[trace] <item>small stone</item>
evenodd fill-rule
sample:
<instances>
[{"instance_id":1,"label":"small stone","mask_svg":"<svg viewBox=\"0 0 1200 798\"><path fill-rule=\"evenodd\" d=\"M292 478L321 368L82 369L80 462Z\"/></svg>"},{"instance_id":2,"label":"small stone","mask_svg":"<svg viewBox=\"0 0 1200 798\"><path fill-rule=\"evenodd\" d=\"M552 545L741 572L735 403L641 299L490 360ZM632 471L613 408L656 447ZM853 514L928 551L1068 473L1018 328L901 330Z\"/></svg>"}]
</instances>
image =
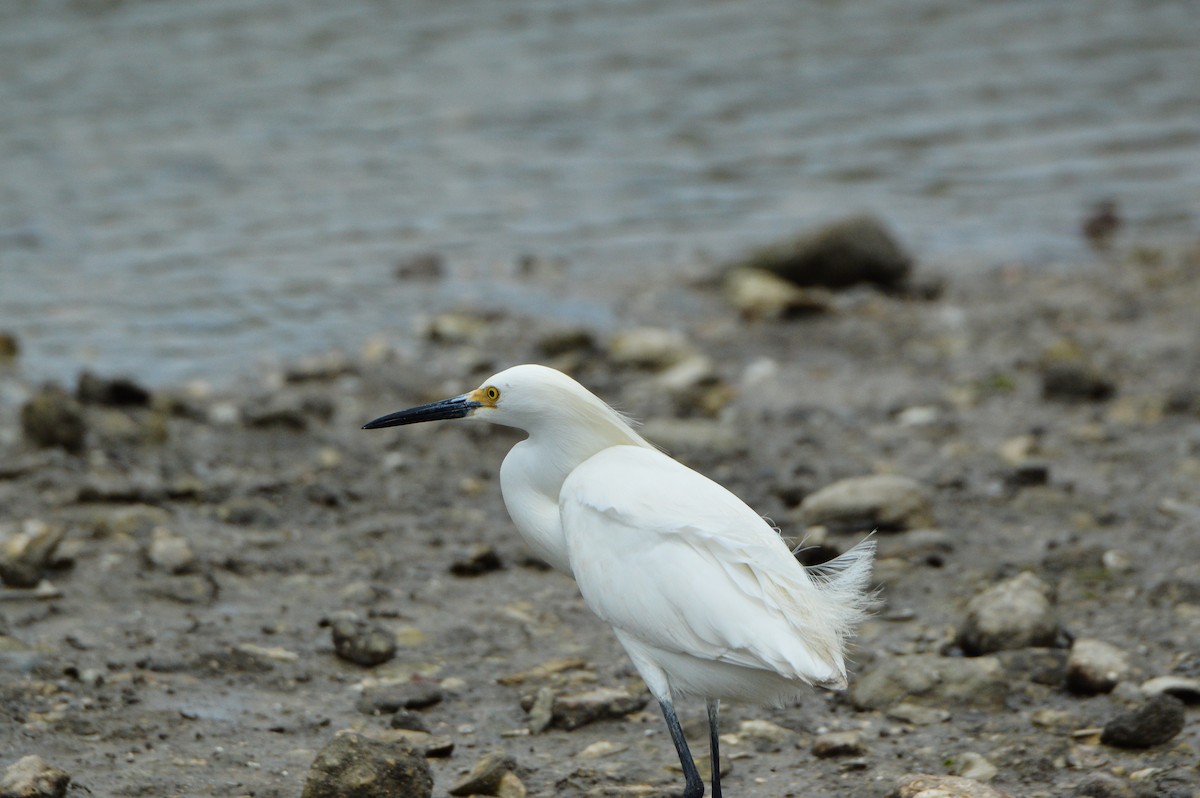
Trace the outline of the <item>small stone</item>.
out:
<instances>
[{"instance_id":1,"label":"small stone","mask_svg":"<svg viewBox=\"0 0 1200 798\"><path fill-rule=\"evenodd\" d=\"M318 754L311 766L303 789L302 798L393 798L398 795L407 798L431 798L433 785L433 776L425 757L405 742L384 743L353 733L340 734Z\"/></svg>"},{"instance_id":2,"label":"small stone","mask_svg":"<svg viewBox=\"0 0 1200 798\"><path fill-rule=\"evenodd\" d=\"M917 726L926 725L933 725L949 721L951 713L945 710L906 702L902 702L886 710L887 717Z\"/></svg>"},{"instance_id":3,"label":"small stone","mask_svg":"<svg viewBox=\"0 0 1200 798\"><path fill-rule=\"evenodd\" d=\"M7 767L0 781L0 798L65 798L72 777L63 770L53 766L37 755L27 755Z\"/></svg>"},{"instance_id":4,"label":"small stone","mask_svg":"<svg viewBox=\"0 0 1200 798\"><path fill-rule=\"evenodd\" d=\"M899 778L885 798L1012 798L1011 794L986 784L965 777L924 774L908 774Z\"/></svg>"},{"instance_id":5,"label":"small stone","mask_svg":"<svg viewBox=\"0 0 1200 798\"><path fill-rule=\"evenodd\" d=\"M861 756L867 753L867 748L859 731L842 731L819 734L814 741L812 748L813 755L819 758L827 758L853 756Z\"/></svg>"},{"instance_id":6,"label":"small stone","mask_svg":"<svg viewBox=\"0 0 1200 798\"><path fill-rule=\"evenodd\" d=\"M766 270L797 285L806 286L818 285L836 289L866 282L888 288L898 288L909 278L913 260L878 218L867 215L860 215L833 222L807 234L771 245L752 253L735 265Z\"/></svg>"},{"instance_id":7,"label":"small stone","mask_svg":"<svg viewBox=\"0 0 1200 798\"><path fill-rule=\"evenodd\" d=\"M394 636L378 624L363 620L350 613L344 613L330 622L333 642L336 654L341 658L359 665L370 667L389 661L395 656L397 646Z\"/></svg>"},{"instance_id":8,"label":"small stone","mask_svg":"<svg viewBox=\"0 0 1200 798\"><path fill-rule=\"evenodd\" d=\"M450 573L456 576L467 577L477 576L503 569L503 561L491 546L477 542L458 555L450 566Z\"/></svg>"},{"instance_id":9,"label":"small stone","mask_svg":"<svg viewBox=\"0 0 1200 798\"><path fill-rule=\"evenodd\" d=\"M48 524L38 519L28 519L21 525L20 530L4 538L0 547L0 581L11 587L24 588L36 587L42 580L47 570L54 564L55 552L67 532L64 526Z\"/></svg>"},{"instance_id":10,"label":"small stone","mask_svg":"<svg viewBox=\"0 0 1200 798\"><path fill-rule=\"evenodd\" d=\"M589 691L556 697L553 708L552 724L559 728L570 730L601 720L621 718L645 706L649 698L643 693L635 695L623 689L600 687Z\"/></svg>"},{"instance_id":11,"label":"small stone","mask_svg":"<svg viewBox=\"0 0 1200 798\"><path fill-rule=\"evenodd\" d=\"M1008 694L1008 680L999 662L994 657L962 658L920 654L895 656L883 659L851 683L851 700L858 709L886 709L902 702L931 706L960 706L990 708L1002 707Z\"/></svg>"},{"instance_id":12,"label":"small stone","mask_svg":"<svg viewBox=\"0 0 1200 798\"><path fill-rule=\"evenodd\" d=\"M484 795L497 795L503 776L516 768L516 761L504 751L495 751L487 755L473 766L469 773L457 781L448 791L450 795L457 796Z\"/></svg>"},{"instance_id":13,"label":"small stone","mask_svg":"<svg viewBox=\"0 0 1200 798\"><path fill-rule=\"evenodd\" d=\"M170 580L164 584L160 584L148 589L147 593L186 605L210 605L217 600L220 590L220 586L212 575L207 573L187 573Z\"/></svg>"},{"instance_id":14,"label":"small stone","mask_svg":"<svg viewBox=\"0 0 1200 798\"><path fill-rule=\"evenodd\" d=\"M149 391L128 377L102 378L85 370L79 377L76 389L76 399L85 404L94 404L115 407L144 407L149 406L152 396Z\"/></svg>"},{"instance_id":15,"label":"small stone","mask_svg":"<svg viewBox=\"0 0 1200 798\"><path fill-rule=\"evenodd\" d=\"M1138 708L1118 715L1104 725L1100 741L1104 744L1126 749L1143 749L1163 744L1171 740L1183 729L1185 722L1185 712L1183 703L1173 696L1163 693L1151 697Z\"/></svg>"},{"instance_id":16,"label":"small stone","mask_svg":"<svg viewBox=\"0 0 1200 798\"><path fill-rule=\"evenodd\" d=\"M602 740L591 744L577 754L578 758L589 759L596 759L618 754L628 749L628 745L624 743L615 743L606 740Z\"/></svg>"},{"instance_id":17,"label":"small stone","mask_svg":"<svg viewBox=\"0 0 1200 798\"><path fill-rule=\"evenodd\" d=\"M998 773L998 769L982 755L975 752L965 752L955 757L952 771L954 775L981 782L991 781Z\"/></svg>"},{"instance_id":18,"label":"small stone","mask_svg":"<svg viewBox=\"0 0 1200 798\"><path fill-rule=\"evenodd\" d=\"M832 298L827 290L817 287L802 288L791 282L763 269L745 268L735 268L726 275L725 291L729 300L744 318L750 320L779 320L829 312L832 308Z\"/></svg>"},{"instance_id":19,"label":"small stone","mask_svg":"<svg viewBox=\"0 0 1200 798\"><path fill-rule=\"evenodd\" d=\"M44 388L28 400L21 408L21 424L24 435L34 444L44 448L59 447L71 453L80 453L84 448L87 426L82 407L76 400L72 398L60 387L51 385Z\"/></svg>"},{"instance_id":20,"label":"small stone","mask_svg":"<svg viewBox=\"0 0 1200 798\"><path fill-rule=\"evenodd\" d=\"M223 522L240 526L273 527L279 523L279 511L275 504L266 498L254 496L232 498L222 503L217 509L217 517Z\"/></svg>"},{"instance_id":21,"label":"small stone","mask_svg":"<svg viewBox=\"0 0 1200 798\"><path fill-rule=\"evenodd\" d=\"M1066 402L1091 402L1102 401L1110 398L1116 393L1116 384L1104 374L1092 366L1083 362L1059 361L1043 365L1041 369L1042 395L1044 399Z\"/></svg>"},{"instance_id":22,"label":"small stone","mask_svg":"<svg viewBox=\"0 0 1200 798\"><path fill-rule=\"evenodd\" d=\"M781 746L789 742L795 735L793 731L767 720L754 719L743 721L739 724L738 736L750 740L769 743L777 746Z\"/></svg>"},{"instance_id":23,"label":"small stone","mask_svg":"<svg viewBox=\"0 0 1200 798\"><path fill-rule=\"evenodd\" d=\"M1077 784L1071 793L1071 798L1134 798L1134 792L1120 779L1106 773L1094 773L1087 776Z\"/></svg>"},{"instance_id":24,"label":"small stone","mask_svg":"<svg viewBox=\"0 0 1200 798\"><path fill-rule=\"evenodd\" d=\"M968 655L977 655L996 651L1034 646L1053 647L1060 636L1058 621L1051 602L1051 588L1030 572L1023 573L987 588L968 601L966 618L960 626L958 635L959 643Z\"/></svg>"},{"instance_id":25,"label":"small stone","mask_svg":"<svg viewBox=\"0 0 1200 798\"><path fill-rule=\"evenodd\" d=\"M509 771L503 774L497 787L495 795L499 798L524 798L527 794L527 790L525 786L518 776L513 771Z\"/></svg>"},{"instance_id":26,"label":"small stone","mask_svg":"<svg viewBox=\"0 0 1200 798\"><path fill-rule=\"evenodd\" d=\"M819 524L839 529L878 529L882 531L892 531L933 525L931 499L928 489L914 479L897 475L870 475L844 479L823 488L805 497L801 505L805 521L811 525Z\"/></svg>"},{"instance_id":27,"label":"small stone","mask_svg":"<svg viewBox=\"0 0 1200 798\"><path fill-rule=\"evenodd\" d=\"M992 652L994 656L1000 661L1006 673L1013 677L1023 679L1030 682L1055 687L1062 687L1066 681L1068 652L1061 649L1031 648L1021 648Z\"/></svg>"},{"instance_id":28,"label":"small stone","mask_svg":"<svg viewBox=\"0 0 1200 798\"><path fill-rule=\"evenodd\" d=\"M20 343L17 335L9 331L0 331L0 362L15 360L20 355Z\"/></svg>"},{"instance_id":29,"label":"small stone","mask_svg":"<svg viewBox=\"0 0 1200 798\"><path fill-rule=\"evenodd\" d=\"M173 532L168 528L159 526L153 529L151 540L146 550L147 560L156 568L175 574L184 573L192 569L195 564L195 555L187 538Z\"/></svg>"},{"instance_id":30,"label":"small stone","mask_svg":"<svg viewBox=\"0 0 1200 798\"><path fill-rule=\"evenodd\" d=\"M403 710L425 709L443 701L445 694L441 687L435 683L423 680L368 690L357 702L357 707L361 713L378 715L391 714Z\"/></svg>"},{"instance_id":31,"label":"small stone","mask_svg":"<svg viewBox=\"0 0 1200 798\"><path fill-rule=\"evenodd\" d=\"M1128 675L1130 668L1128 660L1124 652L1109 643L1100 640L1080 638L1074 641L1067 661L1066 683L1069 690L1075 693L1088 695L1111 692L1118 683Z\"/></svg>"},{"instance_id":32,"label":"small stone","mask_svg":"<svg viewBox=\"0 0 1200 798\"><path fill-rule=\"evenodd\" d=\"M620 366L660 371L676 364L693 354L693 349L681 333L675 331L656 328L638 328L618 334L610 341L608 354L613 363Z\"/></svg>"},{"instance_id":33,"label":"small stone","mask_svg":"<svg viewBox=\"0 0 1200 798\"><path fill-rule=\"evenodd\" d=\"M389 724L390 728L417 731L428 733L430 732L423 716L418 712L407 709L399 709L391 715Z\"/></svg>"},{"instance_id":34,"label":"small stone","mask_svg":"<svg viewBox=\"0 0 1200 798\"><path fill-rule=\"evenodd\" d=\"M1153 678L1148 680L1141 685L1141 690L1145 695L1150 696L1166 693L1174 696L1189 705L1200 704L1200 679L1167 675Z\"/></svg>"},{"instance_id":35,"label":"small stone","mask_svg":"<svg viewBox=\"0 0 1200 798\"><path fill-rule=\"evenodd\" d=\"M528 712L527 728L534 734L538 734L548 728L553 720L553 712L556 695L550 687L541 687L537 692Z\"/></svg>"}]
</instances>

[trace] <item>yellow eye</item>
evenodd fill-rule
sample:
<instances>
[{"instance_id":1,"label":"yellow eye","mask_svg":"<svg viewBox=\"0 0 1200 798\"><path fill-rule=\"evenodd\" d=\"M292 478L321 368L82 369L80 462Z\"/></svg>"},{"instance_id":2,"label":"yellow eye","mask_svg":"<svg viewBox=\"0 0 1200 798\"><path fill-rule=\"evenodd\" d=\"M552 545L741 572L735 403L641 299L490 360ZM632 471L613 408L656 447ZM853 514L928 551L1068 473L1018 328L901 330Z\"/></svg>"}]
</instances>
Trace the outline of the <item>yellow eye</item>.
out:
<instances>
[{"instance_id":1,"label":"yellow eye","mask_svg":"<svg viewBox=\"0 0 1200 798\"><path fill-rule=\"evenodd\" d=\"M495 386L488 386L483 391L487 400L494 402L500 398L500 392Z\"/></svg>"}]
</instances>

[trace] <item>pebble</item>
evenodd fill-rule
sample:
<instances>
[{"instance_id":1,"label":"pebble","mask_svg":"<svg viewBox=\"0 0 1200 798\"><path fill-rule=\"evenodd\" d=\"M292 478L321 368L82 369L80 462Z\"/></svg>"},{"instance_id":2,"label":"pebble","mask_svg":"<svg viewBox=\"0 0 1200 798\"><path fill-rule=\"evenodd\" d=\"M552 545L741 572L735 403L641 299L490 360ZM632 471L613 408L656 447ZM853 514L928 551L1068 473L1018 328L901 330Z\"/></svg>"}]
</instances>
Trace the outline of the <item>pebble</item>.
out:
<instances>
[{"instance_id":1,"label":"pebble","mask_svg":"<svg viewBox=\"0 0 1200 798\"><path fill-rule=\"evenodd\" d=\"M548 728L553 720L553 712L556 695L550 687L543 687L538 690L528 711L527 727L531 733L538 734Z\"/></svg>"},{"instance_id":2,"label":"pebble","mask_svg":"<svg viewBox=\"0 0 1200 798\"><path fill-rule=\"evenodd\" d=\"M1100 742L1116 747L1131 749L1143 749L1163 744L1171 740L1183 729L1185 722L1185 712L1183 703L1173 696L1163 693L1151 697L1136 709L1121 713L1104 724Z\"/></svg>"},{"instance_id":3,"label":"pebble","mask_svg":"<svg viewBox=\"0 0 1200 798\"><path fill-rule=\"evenodd\" d=\"M27 755L7 767L0 781L0 798L65 798L72 777L65 771L50 764L37 755Z\"/></svg>"},{"instance_id":4,"label":"pebble","mask_svg":"<svg viewBox=\"0 0 1200 798\"><path fill-rule=\"evenodd\" d=\"M449 570L452 575L463 577L473 577L500 570L504 567L501 559L494 549L489 545L476 543L462 551L455 558L451 564Z\"/></svg>"},{"instance_id":5,"label":"pebble","mask_svg":"<svg viewBox=\"0 0 1200 798\"><path fill-rule=\"evenodd\" d=\"M391 716L389 723L390 728L423 732L428 734L430 731L423 716L418 712L407 709L397 709Z\"/></svg>"},{"instance_id":6,"label":"pebble","mask_svg":"<svg viewBox=\"0 0 1200 798\"><path fill-rule=\"evenodd\" d=\"M907 774L900 777L887 794L885 798L1012 798L1011 794L984 783L959 776L951 776L927 774Z\"/></svg>"},{"instance_id":7,"label":"pebble","mask_svg":"<svg viewBox=\"0 0 1200 798\"><path fill-rule=\"evenodd\" d=\"M851 700L858 709L886 709L902 702L939 706L964 706L996 709L1002 707L1008 694L1008 680L999 662L993 657L967 658L918 654L894 656L882 659L851 683Z\"/></svg>"},{"instance_id":8,"label":"pebble","mask_svg":"<svg viewBox=\"0 0 1200 798\"><path fill-rule=\"evenodd\" d=\"M1120 779L1106 773L1094 773L1087 776L1077 784L1071 793L1071 798L1134 798L1134 792Z\"/></svg>"},{"instance_id":9,"label":"pebble","mask_svg":"<svg viewBox=\"0 0 1200 798\"><path fill-rule=\"evenodd\" d=\"M1200 679L1167 675L1153 678L1148 680L1141 685L1141 692L1148 696L1152 696L1165 693L1174 696L1189 705L1200 704Z\"/></svg>"},{"instance_id":10,"label":"pebble","mask_svg":"<svg viewBox=\"0 0 1200 798\"><path fill-rule=\"evenodd\" d=\"M1095 639L1081 638L1074 641L1067 660L1066 685L1071 692L1087 695L1111 692L1116 685L1129 674L1130 668L1127 656L1122 650L1107 642Z\"/></svg>"},{"instance_id":11,"label":"pebble","mask_svg":"<svg viewBox=\"0 0 1200 798\"><path fill-rule=\"evenodd\" d=\"M66 534L66 527L48 524L38 519L28 519L21 524L20 530L8 535L0 546L0 581L11 587L26 588L36 587L42 580L47 569L52 566L56 550Z\"/></svg>"},{"instance_id":12,"label":"pebble","mask_svg":"<svg viewBox=\"0 0 1200 798\"><path fill-rule=\"evenodd\" d=\"M1040 371L1041 389L1043 399L1065 402L1093 402L1107 400L1116 393L1116 385L1108 376L1093 366L1085 362L1069 360L1058 360L1042 364Z\"/></svg>"},{"instance_id":13,"label":"pebble","mask_svg":"<svg viewBox=\"0 0 1200 798\"><path fill-rule=\"evenodd\" d=\"M735 266L766 270L797 285L839 288L865 283L896 289L909 279L913 260L878 218L868 215L858 215L833 222L800 236L773 244L751 253Z\"/></svg>"},{"instance_id":14,"label":"pebble","mask_svg":"<svg viewBox=\"0 0 1200 798\"><path fill-rule=\"evenodd\" d=\"M379 624L361 619L352 613L341 613L330 621L331 633L336 654L342 659L367 667L375 666L391 660L395 655L397 646L394 636Z\"/></svg>"},{"instance_id":15,"label":"pebble","mask_svg":"<svg viewBox=\"0 0 1200 798\"><path fill-rule=\"evenodd\" d=\"M18 336L10 331L4 330L0 332L0 362L7 361L11 361L17 358L20 353L20 342Z\"/></svg>"},{"instance_id":16,"label":"pebble","mask_svg":"<svg viewBox=\"0 0 1200 798\"><path fill-rule=\"evenodd\" d=\"M980 592L968 602L966 616L959 628L958 637L959 643L968 655L978 655L1002 650L1036 646L1049 647L1054 646L1060 635L1058 620L1051 602L1051 588L1030 572L1023 572Z\"/></svg>"},{"instance_id":17,"label":"pebble","mask_svg":"<svg viewBox=\"0 0 1200 798\"><path fill-rule=\"evenodd\" d=\"M553 704L552 723L555 727L570 730L601 720L621 718L645 706L648 700L648 695L644 693L634 694L619 688L600 687L585 692L566 695L556 696Z\"/></svg>"},{"instance_id":18,"label":"pebble","mask_svg":"<svg viewBox=\"0 0 1200 798\"><path fill-rule=\"evenodd\" d=\"M662 371L680 362L694 354L692 347L681 332L657 328L636 328L615 335L609 343L608 356L614 365L656 371Z\"/></svg>"},{"instance_id":19,"label":"pebble","mask_svg":"<svg viewBox=\"0 0 1200 798\"><path fill-rule=\"evenodd\" d=\"M726 275L725 292L728 299L745 319L756 321L764 320L773 321L829 312L833 306L832 297L827 290L817 287L802 288L794 283L763 269L751 268L735 268Z\"/></svg>"},{"instance_id":20,"label":"pebble","mask_svg":"<svg viewBox=\"0 0 1200 798\"><path fill-rule=\"evenodd\" d=\"M628 749L628 744L622 743L616 743L606 740L601 740L589 745L577 754L578 758L589 759L596 759L611 756L622 752Z\"/></svg>"},{"instance_id":21,"label":"pebble","mask_svg":"<svg viewBox=\"0 0 1200 798\"><path fill-rule=\"evenodd\" d=\"M429 708L443 701L445 694L440 686L432 682L422 680L407 683L372 689L365 692L356 705L359 711L368 714L377 715L392 714L402 710L413 710Z\"/></svg>"},{"instance_id":22,"label":"pebble","mask_svg":"<svg viewBox=\"0 0 1200 798\"><path fill-rule=\"evenodd\" d=\"M981 782L991 781L998 773L998 769L982 755L975 752L965 752L954 757L954 762L952 768L953 775Z\"/></svg>"},{"instance_id":23,"label":"pebble","mask_svg":"<svg viewBox=\"0 0 1200 798\"><path fill-rule=\"evenodd\" d=\"M905 702L901 702L887 710L886 714L890 718L916 726L927 725L933 725L946 722L951 718L951 713L947 710Z\"/></svg>"},{"instance_id":24,"label":"pebble","mask_svg":"<svg viewBox=\"0 0 1200 798\"><path fill-rule=\"evenodd\" d=\"M151 539L146 549L147 560L156 568L175 574L185 573L194 567L196 558L188 539L162 526L153 528Z\"/></svg>"},{"instance_id":25,"label":"pebble","mask_svg":"<svg viewBox=\"0 0 1200 798\"><path fill-rule=\"evenodd\" d=\"M425 757L405 742L384 743L353 733L338 734L317 756L310 767L301 798L393 798L401 795L407 798L431 798L433 785L433 776Z\"/></svg>"},{"instance_id":26,"label":"pebble","mask_svg":"<svg viewBox=\"0 0 1200 798\"><path fill-rule=\"evenodd\" d=\"M995 652L992 653L1001 663L1006 673L1013 677L1023 679L1032 683L1062 688L1066 681L1068 652L1062 649L1030 648L1022 648Z\"/></svg>"},{"instance_id":27,"label":"pebble","mask_svg":"<svg viewBox=\"0 0 1200 798\"><path fill-rule=\"evenodd\" d=\"M525 786L518 776L514 772L510 771L504 774L501 778L495 794L499 798L524 798L527 794L527 790Z\"/></svg>"},{"instance_id":28,"label":"pebble","mask_svg":"<svg viewBox=\"0 0 1200 798\"><path fill-rule=\"evenodd\" d=\"M490 795L498 795L501 782L505 774L515 770L516 761L504 751L495 751L488 754L471 768L470 772L456 782L448 791L451 796Z\"/></svg>"},{"instance_id":29,"label":"pebble","mask_svg":"<svg viewBox=\"0 0 1200 798\"><path fill-rule=\"evenodd\" d=\"M827 758L853 756L861 756L868 752L860 731L841 731L820 734L815 738L812 748L812 753L819 758Z\"/></svg>"},{"instance_id":30,"label":"pebble","mask_svg":"<svg viewBox=\"0 0 1200 798\"><path fill-rule=\"evenodd\" d=\"M840 480L805 497L800 506L807 524L819 524L839 529L876 529L890 531L932 526L933 520L930 491L918 481L904 476L884 474L854 477Z\"/></svg>"},{"instance_id":31,"label":"pebble","mask_svg":"<svg viewBox=\"0 0 1200 798\"><path fill-rule=\"evenodd\" d=\"M87 425L82 406L59 386L51 385L43 388L22 405L20 415L22 431L29 441L42 448L59 447L71 453L78 453L83 450L87 433Z\"/></svg>"},{"instance_id":32,"label":"pebble","mask_svg":"<svg viewBox=\"0 0 1200 798\"><path fill-rule=\"evenodd\" d=\"M793 731L770 721L758 719L743 721L739 724L738 736L753 741L765 742L780 746L789 742L796 735Z\"/></svg>"}]
</instances>

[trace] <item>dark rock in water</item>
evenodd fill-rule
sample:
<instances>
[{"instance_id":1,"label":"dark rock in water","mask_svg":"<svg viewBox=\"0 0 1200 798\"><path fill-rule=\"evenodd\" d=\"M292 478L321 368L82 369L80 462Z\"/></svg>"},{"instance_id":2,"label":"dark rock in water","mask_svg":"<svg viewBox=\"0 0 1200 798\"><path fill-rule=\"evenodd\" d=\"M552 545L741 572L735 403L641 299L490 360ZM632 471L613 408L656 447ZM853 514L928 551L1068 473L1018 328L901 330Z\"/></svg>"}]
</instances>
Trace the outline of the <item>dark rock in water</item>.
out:
<instances>
[{"instance_id":1,"label":"dark rock in water","mask_svg":"<svg viewBox=\"0 0 1200 798\"><path fill-rule=\"evenodd\" d=\"M432 794L433 776L425 757L405 742L383 743L350 732L338 736L319 753L311 765L302 794L302 798L393 798L398 795L407 798L429 798Z\"/></svg>"},{"instance_id":2,"label":"dark rock in water","mask_svg":"<svg viewBox=\"0 0 1200 798\"><path fill-rule=\"evenodd\" d=\"M1042 394L1044 399L1068 402L1078 402L1101 401L1111 398L1116 392L1116 384L1104 374L1088 364L1080 362L1055 362L1044 365L1041 370Z\"/></svg>"},{"instance_id":3,"label":"dark rock in water","mask_svg":"<svg viewBox=\"0 0 1200 798\"><path fill-rule=\"evenodd\" d=\"M41 447L59 447L75 454L83 450L87 429L82 407L59 386L50 385L45 387L24 404L21 410L21 423L24 434L30 441Z\"/></svg>"},{"instance_id":4,"label":"dark rock in water","mask_svg":"<svg viewBox=\"0 0 1200 798\"><path fill-rule=\"evenodd\" d=\"M894 289L908 280L913 260L888 231L881 221L871 216L856 216L834 223L790 241L780 242L752 253L736 266L765 270L800 286L823 286L831 288L844 288L852 285L866 283Z\"/></svg>"},{"instance_id":5,"label":"dark rock in water","mask_svg":"<svg viewBox=\"0 0 1200 798\"><path fill-rule=\"evenodd\" d=\"M18 337L15 334L8 331L0 331L0 362L14 359L20 354L20 346Z\"/></svg>"},{"instance_id":6,"label":"dark rock in water","mask_svg":"<svg viewBox=\"0 0 1200 798\"><path fill-rule=\"evenodd\" d=\"M1171 740L1183 729L1185 721L1185 710L1182 701L1168 694L1160 694L1152 697L1136 709L1118 715L1105 724L1101 737L1101 743L1121 748L1142 749L1163 744Z\"/></svg>"},{"instance_id":7,"label":"dark rock in water","mask_svg":"<svg viewBox=\"0 0 1200 798\"><path fill-rule=\"evenodd\" d=\"M71 779L70 775L64 771L51 765L37 755L28 755L18 760L7 768L0 780L0 798L62 798L66 795Z\"/></svg>"},{"instance_id":8,"label":"dark rock in water","mask_svg":"<svg viewBox=\"0 0 1200 798\"><path fill-rule=\"evenodd\" d=\"M450 572L457 576L476 576L503 569L503 564L499 556L492 547L485 544L474 544L454 560L450 567Z\"/></svg>"},{"instance_id":9,"label":"dark rock in water","mask_svg":"<svg viewBox=\"0 0 1200 798\"><path fill-rule=\"evenodd\" d=\"M397 648L394 636L378 624L363 620L350 613L342 613L330 623L333 642L337 654L340 658L368 667L374 666L391 660L395 655Z\"/></svg>"},{"instance_id":10,"label":"dark rock in water","mask_svg":"<svg viewBox=\"0 0 1200 798\"><path fill-rule=\"evenodd\" d=\"M123 407L144 407L149 405L152 397L150 392L128 377L103 378L85 370L79 377L75 396L81 403Z\"/></svg>"},{"instance_id":11,"label":"dark rock in water","mask_svg":"<svg viewBox=\"0 0 1200 798\"><path fill-rule=\"evenodd\" d=\"M393 271L396 278L403 281L434 281L442 278L444 271L444 259L440 254L433 252L425 252L406 257L397 261Z\"/></svg>"},{"instance_id":12,"label":"dark rock in water","mask_svg":"<svg viewBox=\"0 0 1200 798\"><path fill-rule=\"evenodd\" d=\"M497 795L500 784L505 775L516 768L516 761L503 751L496 751L487 755L474 766L471 771L448 790L449 794L453 796L488 795Z\"/></svg>"},{"instance_id":13,"label":"dark rock in water","mask_svg":"<svg viewBox=\"0 0 1200 798\"><path fill-rule=\"evenodd\" d=\"M366 714L392 714L402 710L424 709L440 703L444 697L444 692L437 684L425 681L420 681L366 691L356 704L358 710Z\"/></svg>"}]
</instances>

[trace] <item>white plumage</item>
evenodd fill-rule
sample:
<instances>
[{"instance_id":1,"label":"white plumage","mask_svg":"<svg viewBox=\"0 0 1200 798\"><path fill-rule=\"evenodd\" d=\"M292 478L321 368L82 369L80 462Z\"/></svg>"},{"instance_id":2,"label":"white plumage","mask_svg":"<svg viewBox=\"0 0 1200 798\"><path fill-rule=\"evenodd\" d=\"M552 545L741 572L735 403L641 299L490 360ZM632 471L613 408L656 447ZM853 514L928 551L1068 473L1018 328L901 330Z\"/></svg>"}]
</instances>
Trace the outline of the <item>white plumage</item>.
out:
<instances>
[{"instance_id":1,"label":"white plumage","mask_svg":"<svg viewBox=\"0 0 1200 798\"><path fill-rule=\"evenodd\" d=\"M531 548L554 567L574 576L587 606L611 626L661 707L684 768L687 798L704 794L672 705L678 697L702 697L708 702L713 763L713 796L720 796L717 742L717 701L724 698L776 704L792 700L808 684L840 689L846 685L845 647L871 599L866 589L874 543L868 539L826 565L805 569L766 521L729 491L650 446L622 416L566 375L543 366L525 365L501 372L470 393L375 419L367 429L470 416L525 430L529 437L512 448L501 468L501 489L511 518Z\"/></svg>"}]
</instances>

